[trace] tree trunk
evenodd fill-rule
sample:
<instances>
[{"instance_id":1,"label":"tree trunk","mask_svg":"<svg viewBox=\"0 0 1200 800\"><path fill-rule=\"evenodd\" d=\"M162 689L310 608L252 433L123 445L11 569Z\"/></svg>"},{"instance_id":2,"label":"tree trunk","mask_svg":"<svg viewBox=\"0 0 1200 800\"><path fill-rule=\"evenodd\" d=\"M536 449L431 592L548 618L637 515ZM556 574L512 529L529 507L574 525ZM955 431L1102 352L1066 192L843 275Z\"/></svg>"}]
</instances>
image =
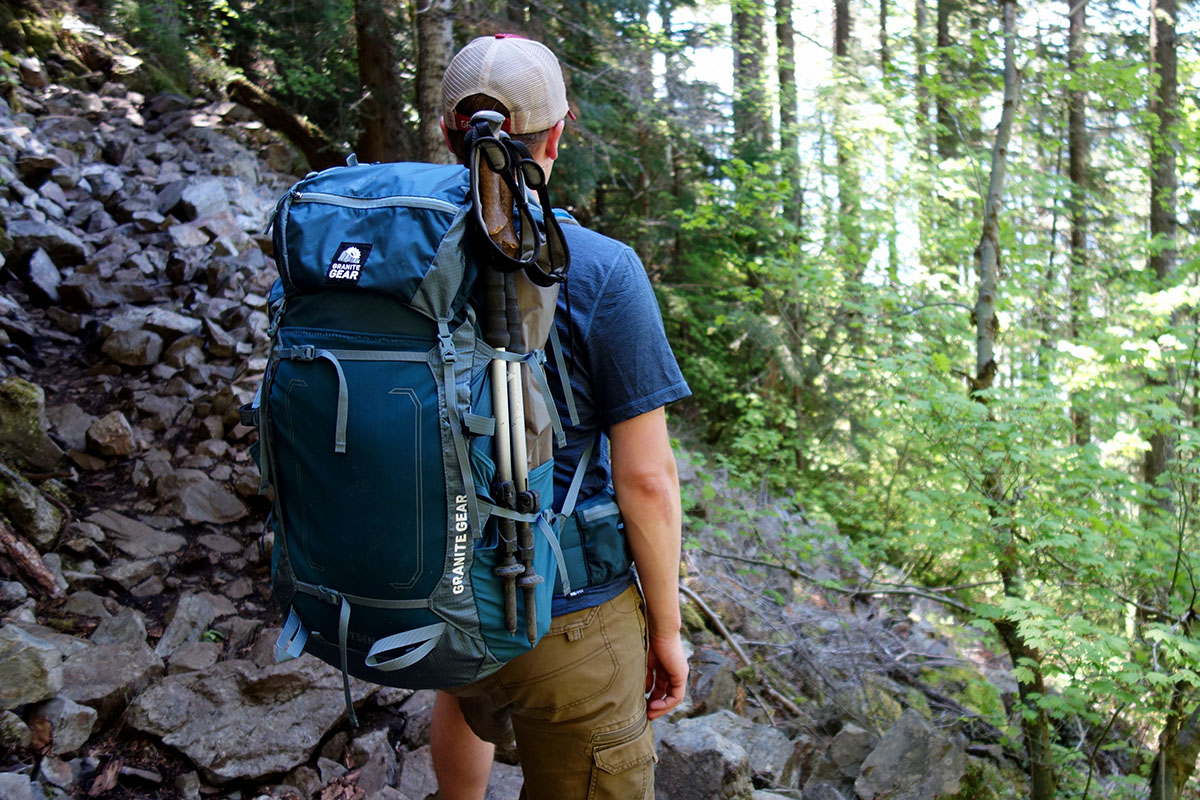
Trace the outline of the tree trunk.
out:
<instances>
[{"instance_id":1,"label":"tree trunk","mask_svg":"<svg viewBox=\"0 0 1200 800\"><path fill-rule=\"evenodd\" d=\"M781 162L784 180L787 186L784 202L784 218L799 229L803 210L803 194L801 182L798 146L798 128L797 92L795 73L795 50L792 0L776 0L775 7L779 94L780 138Z\"/></svg>"},{"instance_id":2,"label":"tree trunk","mask_svg":"<svg viewBox=\"0 0 1200 800\"><path fill-rule=\"evenodd\" d=\"M1071 189L1069 204L1070 222L1070 267L1068 273L1069 337L1078 342L1088 312L1086 285L1088 279L1087 216L1089 146L1086 129L1087 92L1083 89L1083 70L1087 60L1084 39L1086 28L1086 0L1067 0L1069 24L1068 33L1068 72L1071 77L1068 94L1068 124L1069 174ZM1073 395L1071 402L1071 414L1074 443L1082 446L1090 441L1091 420L1087 408Z\"/></svg>"},{"instance_id":3,"label":"tree trunk","mask_svg":"<svg viewBox=\"0 0 1200 800\"><path fill-rule=\"evenodd\" d=\"M1150 0L1151 76L1157 81L1150 97L1149 110L1157 125L1151 135L1150 216L1151 249L1148 266L1153 273L1156 290L1165 290L1176 281L1177 241L1176 203L1177 187L1176 161L1178 110L1176 20L1178 10L1176 0ZM1185 718L1185 698L1187 687L1175 686L1163 731L1159 738L1159 749L1152 768L1150 794L1151 800L1177 800L1195 769L1200 746L1200 708ZM1150 447L1143 462L1143 479L1153 493L1141 511L1148 520L1168 523L1175 513L1175 502L1167 488L1158 486L1174 458L1174 435L1160 422L1150 435ZM1174 383L1174 369L1167 368L1164 374L1148 374L1146 383L1152 391L1160 391ZM1179 324L1179 311L1173 311L1170 320L1171 329Z\"/></svg>"},{"instance_id":4,"label":"tree trunk","mask_svg":"<svg viewBox=\"0 0 1200 800\"><path fill-rule=\"evenodd\" d=\"M953 0L938 0L937 7L936 40L938 73L941 77L942 85L937 94L936 101L937 135L936 139L938 156L943 160L955 157L958 153L958 136L950 98L949 83L953 80L954 70L950 49L952 42L950 36L950 18Z\"/></svg>"},{"instance_id":5,"label":"tree trunk","mask_svg":"<svg viewBox=\"0 0 1200 800\"><path fill-rule=\"evenodd\" d=\"M841 235L842 259L847 266L851 281L857 282L865 270L867 257L862 239L861 185L854 155L854 140L849 134L848 126L842 119L848 100L850 74L848 61L851 30L850 0L834 0L834 75L838 96L835 100L833 132L836 148L838 187L838 227Z\"/></svg>"},{"instance_id":6,"label":"tree trunk","mask_svg":"<svg viewBox=\"0 0 1200 800\"><path fill-rule=\"evenodd\" d=\"M1004 95L1001 119L992 151L991 171L983 219L983 231L975 255L979 281L975 316L977 348L976 376L972 383L972 395L977 401L987 403L982 392L993 385L997 367L996 344L999 328L996 310L1000 275L999 218L1006 176L1008 148L1020 91L1020 76L1016 66L1016 0L1005 0L1003 7L1005 43ZM1053 766L1049 719L1033 697L1044 693L1044 678L1040 668L1041 654L1023 639L1015 621L1001 618L994 623L1015 667L1022 664L1032 672L1032 678L1018 682L1022 701L1032 713L1022 715L1021 723L1028 758L1032 800L1054 800L1056 780ZM1006 596L1023 597L1018 543L1009 507L1012 501L1005 493L1003 476L1000 467L991 467L984 475L983 489L988 501L992 537L997 546L999 570Z\"/></svg>"},{"instance_id":7,"label":"tree trunk","mask_svg":"<svg viewBox=\"0 0 1200 800\"><path fill-rule=\"evenodd\" d=\"M891 68L887 22L888 0L879 0L879 22L880 50L879 52L881 72L884 79L888 77Z\"/></svg>"},{"instance_id":8,"label":"tree trunk","mask_svg":"<svg viewBox=\"0 0 1200 800\"><path fill-rule=\"evenodd\" d=\"M410 160L412 156L406 136L407 126L403 100L404 88L400 78L396 39L399 28L394 0L354 0L359 80L362 98L358 106L362 129L356 150L358 157L365 162Z\"/></svg>"},{"instance_id":9,"label":"tree trunk","mask_svg":"<svg viewBox=\"0 0 1200 800\"><path fill-rule=\"evenodd\" d=\"M766 52L764 6L757 0L733 0L734 97L733 102L735 151L740 158L751 163L758 161L766 151L771 139L764 64Z\"/></svg>"},{"instance_id":10,"label":"tree trunk","mask_svg":"<svg viewBox=\"0 0 1200 800\"><path fill-rule=\"evenodd\" d=\"M417 60L417 104L419 116L419 150L421 160L434 163L452 163L454 159L445 144L439 123L441 112L441 83L443 74L451 56L452 44L452 22L450 14L450 0L416 0Z\"/></svg>"}]
</instances>

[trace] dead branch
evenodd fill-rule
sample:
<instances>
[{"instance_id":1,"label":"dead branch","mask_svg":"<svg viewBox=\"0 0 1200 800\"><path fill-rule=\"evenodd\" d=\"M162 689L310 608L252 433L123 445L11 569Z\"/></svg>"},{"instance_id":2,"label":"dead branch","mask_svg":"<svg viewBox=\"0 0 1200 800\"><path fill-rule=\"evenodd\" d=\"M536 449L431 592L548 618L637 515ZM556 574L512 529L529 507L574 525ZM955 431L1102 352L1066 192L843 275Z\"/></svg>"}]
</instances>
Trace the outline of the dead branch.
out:
<instances>
[{"instance_id":1,"label":"dead branch","mask_svg":"<svg viewBox=\"0 0 1200 800\"><path fill-rule=\"evenodd\" d=\"M286 136L304 155L314 171L344 164L345 154L320 128L286 108L257 86L244 79L238 78L231 81L226 88L230 98L251 110L270 128Z\"/></svg>"},{"instance_id":2,"label":"dead branch","mask_svg":"<svg viewBox=\"0 0 1200 800\"><path fill-rule=\"evenodd\" d=\"M6 556L20 572L44 594L48 599L57 600L63 597L54 575L45 567L36 549L23 537L13 531L4 523L0 521L0 555Z\"/></svg>"}]
</instances>

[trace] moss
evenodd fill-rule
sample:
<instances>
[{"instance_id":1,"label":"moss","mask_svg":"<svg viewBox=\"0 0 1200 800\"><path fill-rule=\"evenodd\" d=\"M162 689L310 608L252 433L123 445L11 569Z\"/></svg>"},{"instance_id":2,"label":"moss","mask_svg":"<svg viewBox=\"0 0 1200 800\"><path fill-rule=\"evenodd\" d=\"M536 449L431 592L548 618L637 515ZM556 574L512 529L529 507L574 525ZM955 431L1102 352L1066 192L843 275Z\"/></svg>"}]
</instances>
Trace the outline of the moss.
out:
<instances>
[{"instance_id":1,"label":"moss","mask_svg":"<svg viewBox=\"0 0 1200 800\"><path fill-rule=\"evenodd\" d=\"M680 607L681 616L684 628L691 633L696 633L707 629L706 619L696 605L689 601L681 598Z\"/></svg>"},{"instance_id":2,"label":"moss","mask_svg":"<svg viewBox=\"0 0 1200 800\"><path fill-rule=\"evenodd\" d=\"M980 758L968 757L958 792L945 798L945 800L1000 800L1020 796L1020 787L1024 782L1019 776L1006 775L993 763Z\"/></svg>"},{"instance_id":3,"label":"moss","mask_svg":"<svg viewBox=\"0 0 1200 800\"><path fill-rule=\"evenodd\" d=\"M57 32L54 23L47 19L35 17L20 20L20 25L23 31L27 48L40 58L43 58L51 53L57 53L59 49Z\"/></svg>"},{"instance_id":4,"label":"moss","mask_svg":"<svg viewBox=\"0 0 1200 800\"><path fill-rule=\"evenodd\" d=\"M175 76L148 60L143 59L143 63L135 70L123 76L122 80L130 90L149 96L165 93L181 94L187 96L191 94L187 89Z\"/></svg>"},{"instance_id":5,"label":"moss","mask_svg":"<svg viewBox=\"0 0 1200 800\"><path fill-rule=\"evenodd\" d=\"M1003 725L1005 718L1005 711L1000 691L981 674L967 667L948 667L935 670L928 670L922 674L922 679L945 694L996 725Z\"/></svg>"},{"instance_id":6,"label":"moss","mask_svg":"<svg viewBox=\"0 0 1200 800\"><path fill-rule=\"evenodd\" d=\"M6 50L16 53L22 53L26 47L25 33L11 6L6 3L0 3L0 45Z\"/></svg>"}]
</instances>

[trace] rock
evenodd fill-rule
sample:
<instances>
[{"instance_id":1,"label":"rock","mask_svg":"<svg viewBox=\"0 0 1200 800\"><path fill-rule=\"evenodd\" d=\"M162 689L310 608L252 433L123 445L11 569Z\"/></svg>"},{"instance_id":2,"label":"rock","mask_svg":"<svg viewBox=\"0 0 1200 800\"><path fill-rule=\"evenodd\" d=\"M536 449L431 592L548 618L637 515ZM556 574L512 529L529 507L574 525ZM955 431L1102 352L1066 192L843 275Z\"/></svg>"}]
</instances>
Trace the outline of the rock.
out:
<instances>
[{"instance_id":1,"label":"rock","mask_svg":"<svg viewBox=\"0 0 1200 800\"><path fill-rule=\"evenodd\" d=\"M313 658L307 656L263 669L248 661L234 660L222 662L205 671L171 675L138 697L126 717L127 725L162 738L163 742L186 754L209 782L222 783L239 779L254 779L293 768L307 761L323 737L345 714L340 671ZM373 689L356 680L352 682L353 697L361 700Z\"/></svg>"},{"instance_id":2,"label":"rock","mask_svg":"<svg viewBox=\"0 0 1200 800\"><path fill-rule=\"evenodd\" d=\"M74 403L49 408L46 413L55 436L70 449L81 450L86 449L86 431L98 418L85 412L81 407Z\"/></svg>"},{"instance_id":3,"label":"rock","mask_svg":"<svg viewBox=\"0 0 1200 800\"><path fill-rule=\"evenodd\" d=\"M691 800L722 800L747 795L752 791L750 761L747 751L738 743L730 740L714 730L706 717L682 720L678 724L655 722L655 730L659 760L656 772L656 795L671 798L687 798Z\"/></svg>"},{"instance_id":4,"label":"rock","mask_svg":"<svg viewBox=\"0 0 1200 800\"><path fill-rule=\"evenodd\" d=\"M45 251L39 248L31 255L28 267L28 282L33 294L36 298L45 302L54 303L59 301L58 288L62 281L62 275L52 259Z\"/></svg>"},{"instance_id":5,"label":"rock","mask_svg":"<svg viewBox=\"0 0 1200 800\"><path fill-rule=\"evenodd\" d=\"M757 784L780 785L787 763L793 752L793 747L785 733L769 726L758 724L729 710L725 709L699 719L704 719L711 730L742 745L748 752L753 754L752 763L753 778Z\"/></svg>"},{"instance_id":6,"label":"rock","mask_svg":"<svg viewBox=\"0 0 1200 800\"><path fill-rule=\"evenodd\" d=\"M211 641L186 642L174 650L168 661L168 674L206 670L217 662L222 652L222 646L219 642Z\"/></svg>"},{"instance_id":7,"label":"rock","mask_svg":"<svg viewBox=\"0 0 1200 800\"><path fill-rule=\"evenodd\" d=\"M891 800L930 800L958 792L965 767L965 753L943 734L932 728L922 715L914 709L906 709L863 763L861 771L854 784L856 793L863 800L886 796Z\"/></svg>"},{"instance_id":8,"label":"rock","mask_svg":"<svg viewBox=\"0 0 1200 800\"><path fill-rule=\"evenodd\" d=\"M410 749L415 749L430 743L430 729L432 714L436 693L431 690L418 690L410 695L399 710L405 721L402 737L402 743Z\"/></svg>"},{"instance_id":9,"label":"rock","mask_svg":"<svg viewBox=\"0 0 1200 800\"><path fill-rule=\"evenodd\" d=\"M194 318L163 308L155 308L150 311L145 320L145 328L161 336L166 343L172 342L182 336L197 334L201 327L201 322Z\"/></svg>"},{"instance_id":10,"label":"rock","mask_svg":"<svg viewBox=\"0 0 1200 800\"><path fill-rule=\"evenodd\" d=\"M104 457L123 457L131 455L135 449L135 445L132 427L121 411L112 411L89 426L86 435L88 449L92 452Z\"/></svg>"},{"instance_id":11,"label":"rock","mask_svg":"<svg viewBox=\"0 0 1200 800\"><path fill-rule=\"evenodd\" d=\"M6 230L13 243L13 254L17 261L22 261L39 249L44 251L56 264L67 265L76 265L85 261L86 251L84 243L77 235L67 228L52 222L40 222L30 219L10 220Z\"/></svg>"},{"instance_id":12,"label":"rock","mask_svg":"<svg viewBox=\"0 0 1200 800\"><path fill-rule=\"evenodd\" d=\"M23 602L28 598L28 590L20 583L16 581L0 581L0 610L6 610Z\"/></svg>"},{"instance_id":13,"label":"rock","mask_svg":"<svg viewBox=\"0 0 1200 800\"><path fill-rule=\"evenodd\" d=\"M152 576L156 575L160 576L165 574L167 570L161 559L140 559L134 560L122 559L116 562L111 566L102 570L100 574L105 578L117 584L127 591Z\"/></svg>"},{"instance_id":14,"label":"rock","mask_svg":"<svg viewBox=\"0 0 1200 800\"><path fill-rule=\"evenodd\" d=\"M201 471L192 469L180 469L175 472L164 475L156 481L156 490L159 498L166 503L168 512L192 523L228 524L243 518L249 513L246 507L236 495Z\"/></svg>"},{"instance_id":15,"label":"rock","mask_svg":"<svg viewBox=\"0 0 1200 800\"><path fill-rule=\"evenodd\" d=\"M17 531L23 535L42 553L52 549L57 540L63 520L62 514L57 507L48 501L41 492L18 473L9 469L0 461L0 509Z\"/></svg>"},{"instance_id":16,"label":"rock","mask_svg":"<svg viewBox=\"0 0 1200 800\"><path fill-rule=\"evenodd\" d=\"M803 792L802 796L802 800L846 800L846 797L839 790L829 783L822 781L811 787L806 787Z\"/></svg>"},{"instance_id":17,"label":"rock","mask_svg":"<svg viewBox=\"0 0 1200 800\"><path fill-rule=\"evenodd\" d=\"M136 641L127 644L98 645L72 655L63 664L64 685L62 696L91 707L97 711L100 725L105 725L114 717L123 711L129 699L136 696L164 673L163 661L143 642Z\"/></svg>"},{"instance_id":18,"label":"rock","mask_svg":"<svg viewBox=\"0 0 1200 800\"><path fill-rule=\"evenodd\" d=\"M0 747L8 750L29 748L32 743L32 732L26 723L14 712L7 710L0 710ZM8 797L3 792L3 783L0 783L0 797Z\"/></svg>"},{"instance_id":19,"label":"rock","mask_svg":"<svg viewBox=\"0 0 1200 800\"><path fill-rule=\"evenodd\" d=\"M0 686L0 709L8 709L53 698L63 688L64 672L61 653L53 646L12 624L0 628L0 675L4 676Z\"/></svg>"},{"instance_id":20,"label":"rock","mask_svg":"<svg viewBox=\"0 0 1200 800\"><path fill-rule=\"evenodd\" d=\"M42 470L51 470L55 468L63 456L63 452L47 435L48 422L45 411L45 396L41 387L11 375L0 384L0 446L7 446L15 450L35 467Z\"/></svg>"},{"instance_id":21,"label":"rock","mask_svg":"<svg viewBox=\"0 0 1200 800\"><path fill-rule=\"evenodd\" d=\"M87 640L60 632L52 628L40 625L36 621L16 621L12 623L35 638L51 646L60 653L61 657L65 659L76 653L89 648L91 645Z\"/></svg>"},{"instance_id":22,"label":"rock","mask_svg":"<svg viewBox=\"0 0 1200 800\"><path fill-rule=\"evenodd\" d=\"M168 233L173 243L176 248L190 248L203 246L209 242L210 236L198 226L190 223L173 225L168 228Z\"/></svg>"},{"instance_id":23,"label":"rock","mask_svg":"<svg viewBox=\"0 0 1200 800\"><path fill-rule=\"evenodd\" d=\"M688 710L688 716L701 716L713 713L721 709L733 709L738 701L738 691L734 672L735 668L731 659L713 650L699 649L689 661L691 666L687 699L691 706Z\"/></svg>"},{"instance_id":24,"label":"rock","mask_svg":"<svg viewBox=\"0 0 1200 800\"><path fill-rule=\"evenodd\" d=\"M119 364L134 367L152 366L157 362L163 350L164 343L162 337L156 333L146 330L116 331L105 340L102 351Z\"/></svg>"},{"instance_id":25,"label":"rock","mask_svg":"<svg viewBox=\"0 0 1200 800\"><path fill-rule=\"evenodd\" d=\"M814 767L806 783L807 788L823 782L838 785L852 781L858 776L863 762L880 740L878 736L852 723L847 723L835 736Z\"/></svg>"},{"instance_id":26,"label":"rock","mask_svg":"<svg viewBox=\"0 0 1200 800\"><path fill-rule=\"evenodd\" d=\"M158 210L164 214L172 213L180 220L186 222L202 217L215 215L229 208L230 201L220 180L215 178L181 180L165 188L158 196ZM176 202L167 205L174 198Z\"/></svg>"},{"instance_id":27,"label":"rock","mask_svg":"<svg viewBox=\"0 0 1200 800\"><path fill-rule=\"evenodd\" d=\"M119 613L100 622L89 638L94 645L133 645L146 643L147 632L143 615L135 609L123 608Z\"/></svg>"},{"instance_id":28,"label":"rock","mask_svg":"<svg viewBox=\"0 0 1200 800\"><path fill-rule=\"evenodd\" d=\"M147 559L176 553L187 545L187 539L180 535L162 531L113 511L105 510L93 514L87 517L87 522L93 523L106 532L108 538L124 553L133 559Z\"/></svg>"},{"instance_id":29,"label":"rock","mask_svg":"<svg viewBox=\"0 0 1200 800\"><path fill-rule=\"evenodd\" d=\"M399 768L395 750L389 741L387 729L382 729L358 737L350 744L350 754L356 768L361 770L357 783L358 787L369 795L379 791L385 787L393 785Z\"/></svg>"},{"instance_id":30,"label":"rock","mask_svg":"<svg viewBox=\"0 0 1200 800\"><path fill-rule=\"evenodd\" d=\"M167 626L155 649L155 653L165 659L183 643L197 641L213 622L215 615L212 605L204 597L194 594L185 594L179 598L170 614Z\"/></svg>"},{"instance_id":31,"label":"rock","mask_svg":"<svg viewBox=\"0 0 1200 800\"><path fill-rule=\"evenodd\" d=\"M90 591L75 591L64 603L62 607L65 611L83 616L106 619L111 616L102 598Z\"/></svg>"},{"instance_id":32,"label":"rock","mask_svg":"<svg viewBox=\"0 0 1200 800\"><path fill-rule=\"evenodd\" d=\"M52 733L52 754L59 755L76 752L86 743L95 728L97 717L96 711L64 697L59 697L33 708L32 715L44 718L50 722Z\"/></svg>"},{"instance_id":33,"label":"rock","mask_svg":"<svg viewBox=\"0 0 1200 800\"><path fill-rule=\"evenodd\" d=\"M426 745L420 748L405 754L399 780L398 788L402 796L410 798L425 798L437 791L438 785L434 771L430 747Z\"/></svg>"},{"instance_id":34,"label":"rock","mask_svg":"<svg viewBox=\"0 0 1200 800\"><path fill-rule=\"evenodd\" d=\"M18 59L18 67L21 84L31 89L43 89L50 84L46 72L38 58L28 57Z\"/></svg>"},{"instance_id":35,"label":"rock","mask_svg":"<svg viewBox=\"0 0 1200 800\"><path fill-rule=\"evenodd\" d=\"M0 798L7 800L34 800L33 786L30 776L14 772L0 772ZM40 797L44 796L39 792Z\"/></svg>"}]
</instances>

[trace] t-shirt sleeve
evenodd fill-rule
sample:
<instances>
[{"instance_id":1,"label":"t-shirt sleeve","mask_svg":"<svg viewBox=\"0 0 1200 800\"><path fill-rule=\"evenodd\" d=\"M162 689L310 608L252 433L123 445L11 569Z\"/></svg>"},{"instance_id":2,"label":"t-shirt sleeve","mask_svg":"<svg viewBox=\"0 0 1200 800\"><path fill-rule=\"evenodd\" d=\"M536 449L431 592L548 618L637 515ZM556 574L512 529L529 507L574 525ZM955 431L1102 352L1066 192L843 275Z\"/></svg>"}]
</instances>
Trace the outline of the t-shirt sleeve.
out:
<instances>
[{"instance_id":1,"label":"t-shirt sleeve","mask_svg":"<svg viewBox=\"0 0 1200 800\"><path fill-rule=\"evenodd\" d=\"M659 308L648 277L640 261L631 249L624 248L598 295L586 337L589 366L602 424L608 427L689 396L691 392L680 370L666 337Z\"/></svg>"}]
</instances>

